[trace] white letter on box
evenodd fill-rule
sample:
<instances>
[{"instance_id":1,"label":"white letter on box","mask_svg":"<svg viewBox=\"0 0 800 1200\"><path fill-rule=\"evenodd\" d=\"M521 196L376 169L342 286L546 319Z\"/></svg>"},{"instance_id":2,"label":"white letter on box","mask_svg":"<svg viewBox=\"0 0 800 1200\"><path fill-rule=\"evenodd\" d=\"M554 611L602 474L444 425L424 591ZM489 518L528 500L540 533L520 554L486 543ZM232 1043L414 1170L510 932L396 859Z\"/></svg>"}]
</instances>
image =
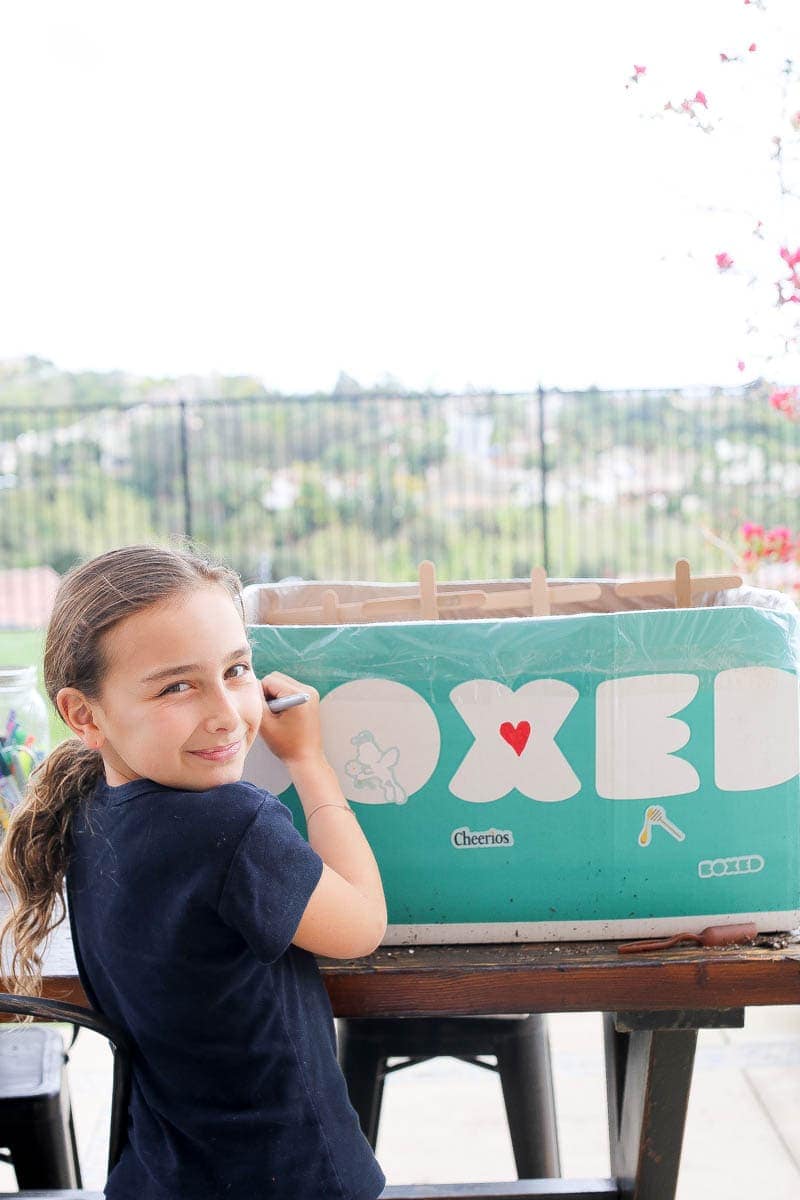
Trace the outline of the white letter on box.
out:
<instances>
[{"instance_id":1,"label":"white letter on box","mask_svg":"<svg viewBox=\"0 0 800 1200\"><path fill-rule=\"evenodd\" d=\"M450 782L450 791L459 798L476 804L500 799L514 789L531 799L544 802L560 801L575 795L582 787L579 780L553 739L579 697L577 689L563 681L547 679L528 682L515 691L495 680L477 679L458 684L450 693L450 699L476 739Z\"/></svg>"},{"instance_id":2,"label":"white letter on box","mask_svg":"<svg viewBox=\"0 0 800 1200\"><path fill-rule=\"evenodd\" d=\"M609 680L600 684L596 692L596 790L599 796L610 799L646 799L684 794L698 790L700 783L698 773L692 765L674 754L690 740L689 725L672 715L687 706L696 695L699 685L698 677L691 674L654 674Z\"/></svg>"},{"instance_id":3,"label":"white letter on box","mask_svg":"<svg viewBox=\"0 0 800 1200\"><path fill-rule=\"evenodd\" d=\"M721 671L715 679L715 783L723 791L745 791L762 789L786 782L798 774L800 763L798 708L798 678L793 672L772 667L748 667Z\"/></svg>"}]
</instances>

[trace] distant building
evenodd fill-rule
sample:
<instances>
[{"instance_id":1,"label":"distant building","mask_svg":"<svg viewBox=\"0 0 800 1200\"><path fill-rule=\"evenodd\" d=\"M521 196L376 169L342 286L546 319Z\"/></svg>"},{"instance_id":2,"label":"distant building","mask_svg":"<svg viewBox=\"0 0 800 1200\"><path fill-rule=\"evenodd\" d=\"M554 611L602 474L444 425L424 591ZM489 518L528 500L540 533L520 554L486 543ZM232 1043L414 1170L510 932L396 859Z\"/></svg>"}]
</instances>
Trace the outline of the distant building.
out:
<instances>
[{"instance_id":1,"label":"distant building","mask_svg":"<svg viewBox=\"0 0 800 1200\"><path fill-rule=\"evenodd\" d=\"M49 620L56 592L60 582L60 575L49 565L31 568L14 568L0 571L0 629L32 629L45 627Z\"/></svg>"},{"instance_id":2,"label":"distant building","mask_svg":"<svg viewBox=\"0 0 800 1200\"><path fill-rule=\"evenodd\" d=\"M343 371L340 371L333 392L334 395L354 396L362 394L364 390L357 380Z\"/></svg>"}]
</instances>

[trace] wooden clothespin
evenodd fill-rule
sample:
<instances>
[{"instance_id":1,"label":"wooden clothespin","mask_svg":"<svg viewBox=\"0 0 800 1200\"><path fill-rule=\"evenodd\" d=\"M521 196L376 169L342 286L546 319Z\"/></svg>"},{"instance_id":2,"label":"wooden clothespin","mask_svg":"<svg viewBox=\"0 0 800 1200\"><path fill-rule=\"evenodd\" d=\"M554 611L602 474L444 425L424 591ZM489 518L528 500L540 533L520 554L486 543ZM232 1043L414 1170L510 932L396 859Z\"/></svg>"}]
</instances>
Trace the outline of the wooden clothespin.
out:
<instances>
[{"instance_id":1,"label":"wooden clothespin","mask_svg":"<svg viewBox=\"0 0 800 1200\"><path fill-rule=\"evenodd\" d=\"M675 571L675 607L681 609L691 608L692 603L692 594L690 564L686 558L676 560Z\"/></svg>"},{"instance_id":2,"label":"wooden clothespin","mask_svg":"<svg viewBox=\"0 0 800 1200\"><path fill-rule=\"evenodd\" d=\"M550 616L550 599L548 591L546 570L542 567L534 567L531 571L531 581L530 586L532 615L537 616Z\"/></svg>"},{"instance_id":3,"label":"wooden clothespin","mask_svg":"<svg viewBox=\"0 0 800 1200\"><path fill-rule=\"evenodd\" d=\"M339 602L337 593L332 589L327 589L322 593L321 600L321 624L339 624Z\"/></svg>"},{"instance_id":4,"label":"wooden clothespin","mask_svg":"<svg viewBox=\"0 0 800 1200\"><path fill-rule=\"evenodd\" d=\"M428 559L419 564L418 571L420 594L420 615L422 620L437 620L439 616L437 604L435 564Z\"/></svg>"},{"instance_id":5,"label":"wooden clothespin","mask_svg":"<svg viewBox=\"0 0 800 1200\"><path fill-rule=\"evenodd\" d=\"M531 594L532 612L534 616L550 616L552 603L565 603L594 600L600 597L602 589L595 583L565 583L557 585L548 584L546 572L543 567L534 567L531 572Z\"/></svg>"}]
</instances>

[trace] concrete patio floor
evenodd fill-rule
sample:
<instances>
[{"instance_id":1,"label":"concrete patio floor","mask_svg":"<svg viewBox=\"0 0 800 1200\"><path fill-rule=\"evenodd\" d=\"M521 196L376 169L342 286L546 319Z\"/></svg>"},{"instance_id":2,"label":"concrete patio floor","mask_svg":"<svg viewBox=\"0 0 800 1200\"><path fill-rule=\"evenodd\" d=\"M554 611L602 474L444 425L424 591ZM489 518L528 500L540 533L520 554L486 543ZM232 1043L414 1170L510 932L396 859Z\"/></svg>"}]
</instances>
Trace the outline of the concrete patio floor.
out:
<instances>
[{"instance_id":1,"label":"concrete patio floor","mask_svg":"<svg viewBox=\"0 0 800 1200\"><path fill-rule=\"evenodd\" d=\"M760 1194L772 1200L795 1200L800 1194L800 1006L748 1009L744 1029L700 1032L677 1200L749 1200ZM497 1075L454 1059L438 1059L395 1073L387 1079L377 1153L390 1183L484 1181L516 1178ZM571 1178L608 1177L609 1171L602 1046L602 1024L600 1014L556 1014L549 1018L563 1174ZM84 1030L71 1054L70 1080L85 1187L101 1188L104 1177L111 1056L103 1040ZM14 1177L10 1167L0 1164L0 1188L14 1189Z\"/></svg>"}]
</instances>

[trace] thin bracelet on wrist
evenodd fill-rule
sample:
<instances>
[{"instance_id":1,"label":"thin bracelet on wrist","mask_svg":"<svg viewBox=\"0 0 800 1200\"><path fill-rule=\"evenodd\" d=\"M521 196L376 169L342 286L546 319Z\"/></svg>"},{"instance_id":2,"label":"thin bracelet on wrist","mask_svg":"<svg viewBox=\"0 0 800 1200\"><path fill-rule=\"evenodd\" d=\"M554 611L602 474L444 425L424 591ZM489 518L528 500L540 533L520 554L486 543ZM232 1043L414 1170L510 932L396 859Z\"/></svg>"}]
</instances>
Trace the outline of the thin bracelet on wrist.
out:
<instances>
[{"instance_id":1,"label":"thin bracelet on wrist","mask_svg":"<svg viewBox=\"0 0 800 1200\"><path fill-rule=\"evenodd\" d=\"M331 802L327 802L317 806L309 813L305 815L306 824L314 814L324 808L333 807L349 813L354 816L355 814L354 810L348 805L341 805Z\"/></svg>"}]
</instances>

